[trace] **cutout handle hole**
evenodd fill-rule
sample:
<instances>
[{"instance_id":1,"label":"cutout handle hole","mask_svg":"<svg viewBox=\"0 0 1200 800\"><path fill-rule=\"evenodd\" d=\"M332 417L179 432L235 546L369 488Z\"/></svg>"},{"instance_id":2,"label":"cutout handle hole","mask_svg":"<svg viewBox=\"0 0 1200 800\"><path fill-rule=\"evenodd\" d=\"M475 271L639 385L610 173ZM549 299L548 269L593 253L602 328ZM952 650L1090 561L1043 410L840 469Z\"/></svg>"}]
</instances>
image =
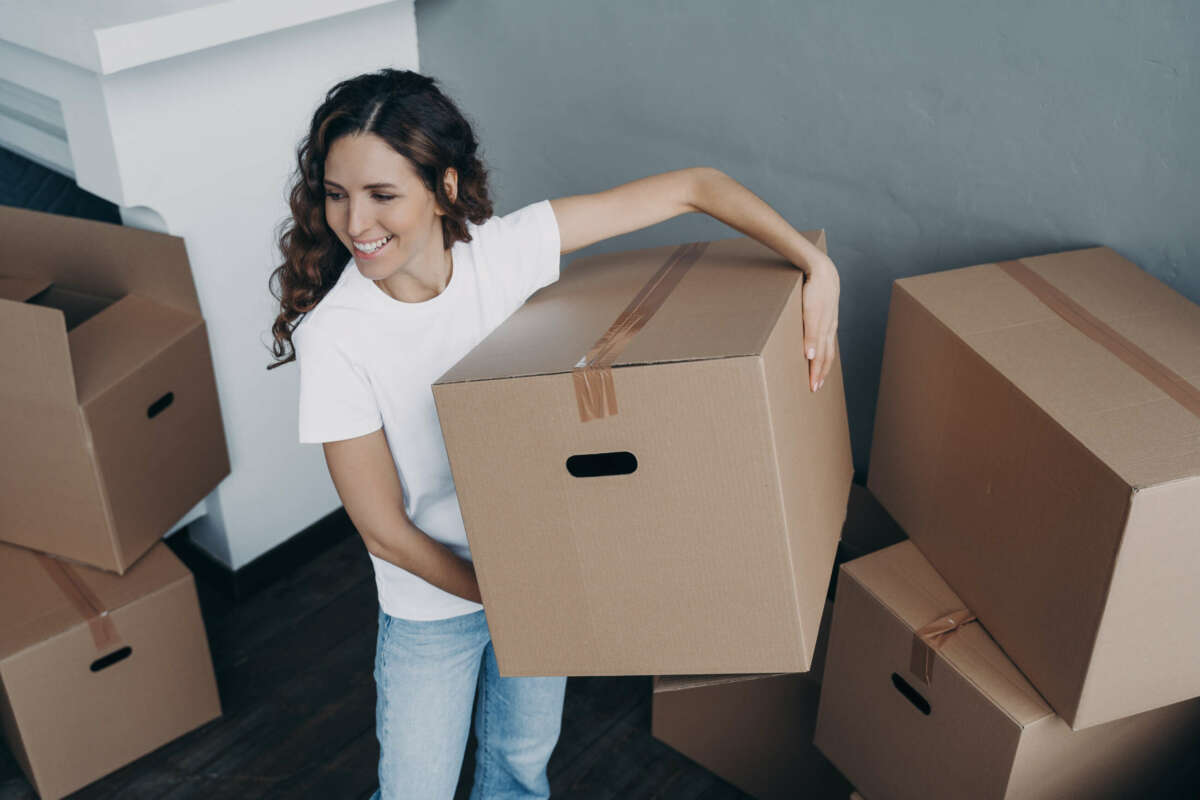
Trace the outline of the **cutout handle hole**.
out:
<instances>
[{"instance_id":1,"label":"cutout handle hole","mask_svg":"<svg viewBox=\"0 0 1200 800\"><path fill-rule=\"evenodd\" d=\"M631 453L626 451L586 454L579 454L568 457L566 461L566 468L572 476L581 478L630 474L637 469L637 458Z\"/></svg>"},{"instance_id":2,"label":"cutout handle hole","mask_svg":"<svg viewBox=\"0 0 1200 800\"><path fill-rule=\"evenodd\" d=\"M92 662L90 669L93 673L98 672L129 657L132 652L132 647L125 646Z\"/></svg>"},{"instance_id":3,"label":"cutout handle hole","mask_svg":"<svg viewBox=\"0 0 1200 800\"><path fill-rule=\"evenodd\" d=\"M173 392L168 392L152 403L147 410L147 416L152 419L163 411L172 404L174 397Z\"/></svg>"},{"instance_id":4,"label":"cutout handle hole","mask_svg":"<svg viewBox=\"0 0 1200 800\"><path fill-rule=\"evenodd\" d=\"M891 678L893 684L898 691L922 713L927 716L931 714L931 708L930 703L903 678L898 673L892 673Z\"/></svg>"}]
</instances>

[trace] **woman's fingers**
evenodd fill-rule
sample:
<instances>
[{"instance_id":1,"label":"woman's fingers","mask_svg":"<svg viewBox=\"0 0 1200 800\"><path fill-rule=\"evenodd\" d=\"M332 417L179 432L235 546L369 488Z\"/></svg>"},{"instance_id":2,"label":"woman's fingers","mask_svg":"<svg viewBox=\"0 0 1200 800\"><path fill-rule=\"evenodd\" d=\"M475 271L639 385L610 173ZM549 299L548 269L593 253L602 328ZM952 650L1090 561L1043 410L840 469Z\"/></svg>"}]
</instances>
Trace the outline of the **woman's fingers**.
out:
<instances>
[{"instance_id":1,"label":"woman's fingers","mask_svg":"<svg viewBox=\"0 0 1200 800\"><path fill-rule=\"evenodd\" d=\"M810 389L815 392L821 387L832 365L836 350L836 336L839 283L835 269L830 261L827 269L811 274L803 287L804 347L809 366Z\"/></svg>"},{"instance_id":2,"label":"woman's fingers","mask_svg":"<svg viewBox=\"0 0 1200 800\"><path fill-rule=\"evenodd\" d=\"M810 390L816 391L819 380L819 366L818 355L822 348L821 344L818 337L814 335L811 336L806 333L810 328L808 324L805 324L806 335L805 338L805 354L808 361Z\"/></svg>"},{"instance_id":3,"label":"woman's fingers","mask_svg":"<svg viewBox=\"0 0 1200 800\"><path fill-rule=\"evenodd\" d=\"M836 354L836 344L835 327L831 327L831 329L823 338L824 357L818 386L818 390L822 387L827 376L832 368Z\"/></svg>"}]
</instances>

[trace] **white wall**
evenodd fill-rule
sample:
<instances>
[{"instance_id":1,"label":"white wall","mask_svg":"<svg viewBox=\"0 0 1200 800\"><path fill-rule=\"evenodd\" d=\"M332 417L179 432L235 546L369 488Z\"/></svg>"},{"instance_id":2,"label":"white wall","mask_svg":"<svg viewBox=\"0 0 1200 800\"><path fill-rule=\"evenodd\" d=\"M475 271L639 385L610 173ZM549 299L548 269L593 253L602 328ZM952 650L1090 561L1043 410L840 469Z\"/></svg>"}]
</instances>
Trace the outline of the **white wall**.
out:
<instances>
[{"instance_id":1,"label":"white wall","mask_svg":"<svg viewBox=\"0 0 1200 800\"><path fill-rule=\"evenodd\" d=\"M207 3L222 14L232 5L254 9L275 8L280 30L257 34L241 20L207 16L148 20L149 27L172 24L177 51L195 44L197 51L163 54L134 38L109 35L110 49L72 63L60 53L38 52L36 36L20 45L11 41L12 26L0 31L0 77L61 102L76 178L81 187L119 205L126 223L184 237L208 331L233 472L205 501L202 516L191 525L192 538L227 565L239 568L339 506L319 446L297 444L297 367L293 364L267 372L269 332L276 310L267 279L276 265L275 226L288 215L286 193L298 143L324 93L338 80L386 66L415 69L419 66L413 1L335 0L281 4L281 0L244 0L241 4ZM15 4L0 2L0 22ZM28 38L41 29L27 25L19 31ZM65 13L68 4L57 4L45 13ZM205 4L190 1L174 5L189 8ZM139 10L154 4L124 3Z\"/></svg>"}]
</instances>

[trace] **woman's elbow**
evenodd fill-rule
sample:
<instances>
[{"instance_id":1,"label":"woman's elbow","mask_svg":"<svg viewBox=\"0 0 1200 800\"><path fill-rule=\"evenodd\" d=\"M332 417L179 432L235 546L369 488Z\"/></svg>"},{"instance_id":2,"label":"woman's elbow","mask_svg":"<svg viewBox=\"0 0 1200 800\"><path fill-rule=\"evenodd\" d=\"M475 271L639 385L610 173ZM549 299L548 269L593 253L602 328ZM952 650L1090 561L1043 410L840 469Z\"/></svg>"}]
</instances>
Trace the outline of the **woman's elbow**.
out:
<instances>
[{"instance_id":1,"label":"woman's elbow","mask_svg":"<svg viewBox=\"0 0 1200 800\"><path fill-rule=\"evenodd\" d=\"M368 553L375 557L389 562L406 569L409 562L407 555L402 545L401 537L393 535L386 535L379 531L373 526L360 526L358 530Z\"/></svg>"},{"instance_id":2,"label":"woman's elbow","mask_svg":"<svg viewBox=\"0 0 1200 800\"><path fill-rule=\"evenodd\" d=\"M721 183L730 179L724 172L717 168L709 166L690 167L686 172L688 177L685 204L689 212L704 212L711 206L710 197L718 191Z\"/></svg>"}]
</instances>

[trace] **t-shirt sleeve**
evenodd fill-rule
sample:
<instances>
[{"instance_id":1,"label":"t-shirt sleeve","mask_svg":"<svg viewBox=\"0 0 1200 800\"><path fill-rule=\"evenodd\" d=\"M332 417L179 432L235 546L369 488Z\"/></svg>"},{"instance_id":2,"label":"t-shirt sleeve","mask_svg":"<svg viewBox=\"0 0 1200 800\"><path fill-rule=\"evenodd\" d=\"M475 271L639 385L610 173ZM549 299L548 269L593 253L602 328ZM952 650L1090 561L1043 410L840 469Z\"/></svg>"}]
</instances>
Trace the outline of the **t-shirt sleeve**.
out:
<instances>
[{"instance_id":1,"label":"t-shirt sleeve","mask_svg":"<svg viewBox=\"0 0 1200 800\"><path fill-rule=\"evenodd\" d=\"M323 330L302 322L292 336L300 371L299 410L299 442L304 443L317 443L355 438L382 428L382 418L366 375Z\"/></svg>"},{"instance_id":2,"label":"t-shirt sleeve","mask_svg":"<svg viewBox=\"0 0 1200 800\"><path fill-rule=\"evenodd\" d=\"M493 253L492 264L504 277L504 282L514 308L522 303L537 290L557 280L560 273L560 235L557 221L549 200L542 200L495 219L496 224L493 232L500 251Z\"/></svg>"}]
</instances>

